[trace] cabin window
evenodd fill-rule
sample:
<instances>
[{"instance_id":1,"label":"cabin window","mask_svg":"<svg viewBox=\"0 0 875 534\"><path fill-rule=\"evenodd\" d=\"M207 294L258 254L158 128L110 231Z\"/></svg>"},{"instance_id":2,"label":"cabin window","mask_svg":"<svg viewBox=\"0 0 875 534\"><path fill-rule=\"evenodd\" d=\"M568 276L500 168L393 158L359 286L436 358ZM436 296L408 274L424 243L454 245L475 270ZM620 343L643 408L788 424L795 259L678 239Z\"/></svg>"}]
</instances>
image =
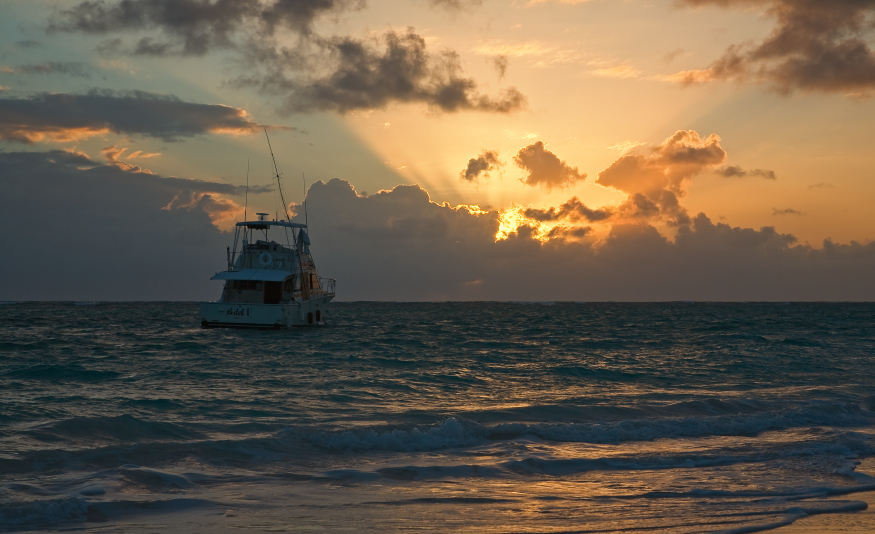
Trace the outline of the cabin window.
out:
<instances>
[{"instance_id":1,"label":"cabin window","mask_svg":"<svg viewBox=\"0 0 875 534\"><path fill-rule=\"evenodd\" d=\"M238 280L234 282L234 288L239 291L248 291L257 290L261 289L260 282L257 282L249 280Z\"/></svg>"}]
</instances>

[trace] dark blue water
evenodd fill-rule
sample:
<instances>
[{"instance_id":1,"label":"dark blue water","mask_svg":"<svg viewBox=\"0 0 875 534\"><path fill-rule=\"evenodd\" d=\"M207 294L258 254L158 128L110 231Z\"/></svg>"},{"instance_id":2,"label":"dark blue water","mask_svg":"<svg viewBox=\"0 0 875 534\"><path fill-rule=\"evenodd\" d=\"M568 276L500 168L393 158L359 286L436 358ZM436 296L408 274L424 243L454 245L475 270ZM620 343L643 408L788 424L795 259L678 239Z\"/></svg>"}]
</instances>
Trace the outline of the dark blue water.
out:
<instances>
[{"instance_id":1,"label":"dark blue water","mask_svg":"<svg viewBox=\"0 0 875 534\"><path fill-rule=\"evenodd\" d=\"M254 530L455 531L519 532L652 530L678 532L729 531L786 524L808 512L857 510L854 492L875 489L869 462L875 453L875 304L703 304L340 303L332 306L337 326L265 332L199 329L195 303L9 303L0 306L0 529L75 529L117 532Z\"/></svg>"}]
</instances>

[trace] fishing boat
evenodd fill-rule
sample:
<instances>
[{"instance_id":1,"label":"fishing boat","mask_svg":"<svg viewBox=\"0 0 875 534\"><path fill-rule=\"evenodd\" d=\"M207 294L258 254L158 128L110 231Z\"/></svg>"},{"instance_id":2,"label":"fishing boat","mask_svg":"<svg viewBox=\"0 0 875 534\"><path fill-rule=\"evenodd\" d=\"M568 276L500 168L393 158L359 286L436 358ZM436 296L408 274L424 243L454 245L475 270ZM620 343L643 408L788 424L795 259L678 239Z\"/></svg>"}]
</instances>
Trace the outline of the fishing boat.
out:
<instances>
[{"instance_id":1,"label":"fishing boat","mask_svg":"<svg viewBox=\"0 0 875 534\"><path fill-rule=\"evenodd\" d=\"M258 220L246 220L236 223L233 247L227 247L227 270L215 274L211 279L225 281L220 301L199 303L202 327L268 328L275 329L324 324L329 320L327 306L335 296L335 280L319 276L311 254L307 223L294 223L286 210L284 220L267 220L268 213L257 213ZM284 206L289 206L284 201L280 176L274 163L277 191ZM272 239L269 233L273 228L273 233L281 242Z\"/></svg>"}]
</instances>

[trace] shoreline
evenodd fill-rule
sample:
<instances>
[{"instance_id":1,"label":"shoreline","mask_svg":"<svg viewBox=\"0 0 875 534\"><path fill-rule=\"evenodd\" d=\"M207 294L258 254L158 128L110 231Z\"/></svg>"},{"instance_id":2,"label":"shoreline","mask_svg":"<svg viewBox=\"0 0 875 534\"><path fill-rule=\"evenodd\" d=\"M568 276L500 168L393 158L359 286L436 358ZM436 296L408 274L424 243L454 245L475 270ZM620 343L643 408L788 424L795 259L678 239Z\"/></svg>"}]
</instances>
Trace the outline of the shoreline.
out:
<instances>
[{"instance_id":1,"label":"shoreline","mask_svg":"<svg viewBox=\"0 0 875 534\"><path fill-rule=\"evenodd\" d=\"M838 495L828 499L832 501L861 502L865 503L868 507L856 511L816 514L799 518L791 524L784 527L780 527L775 531L785 534L807 534L818 533L875 532L875 489ZM856 471L865 479L868 474L875 472L875 458L863 458L857 466Z\"/></svg>"},{"instance_id":2,"label":"shoreline","mask_svg":"<svg viewBox=\"0 0 875 534\"><path fill-rule=\"evenodd\" d=\"M834 497L829 500L844 501L857 501L866 503L868 508L857 511L817 514L800 518L789 525L777 528L775 532L786 534L841 533L868 533L875 532L875 491L864 491L866 492L854 493Z\"/></svg>"}]
</instances>

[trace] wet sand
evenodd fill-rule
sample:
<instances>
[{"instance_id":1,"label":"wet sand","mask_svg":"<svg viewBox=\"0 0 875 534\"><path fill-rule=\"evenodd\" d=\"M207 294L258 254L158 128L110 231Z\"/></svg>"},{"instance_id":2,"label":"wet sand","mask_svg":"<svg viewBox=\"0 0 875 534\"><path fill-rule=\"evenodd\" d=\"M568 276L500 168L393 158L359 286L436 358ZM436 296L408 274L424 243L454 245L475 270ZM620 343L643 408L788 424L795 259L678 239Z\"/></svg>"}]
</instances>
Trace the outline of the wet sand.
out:
<instances>
[{"instance_id":1,"label":"wet sand","mask_svg":"<svg viewBox=\"0 0 875 534\"><path fill-rule=\"evenodd\" d=\"M847 501L851 500L864 502L868 504L868 508L859 512L828 514L817 515L800 518L791 525L776 530L781 534L845 533L849 532L856 533L875 533L875 492L865 492L839 497L835 500Z\"/></svg>"}]
</instances>

